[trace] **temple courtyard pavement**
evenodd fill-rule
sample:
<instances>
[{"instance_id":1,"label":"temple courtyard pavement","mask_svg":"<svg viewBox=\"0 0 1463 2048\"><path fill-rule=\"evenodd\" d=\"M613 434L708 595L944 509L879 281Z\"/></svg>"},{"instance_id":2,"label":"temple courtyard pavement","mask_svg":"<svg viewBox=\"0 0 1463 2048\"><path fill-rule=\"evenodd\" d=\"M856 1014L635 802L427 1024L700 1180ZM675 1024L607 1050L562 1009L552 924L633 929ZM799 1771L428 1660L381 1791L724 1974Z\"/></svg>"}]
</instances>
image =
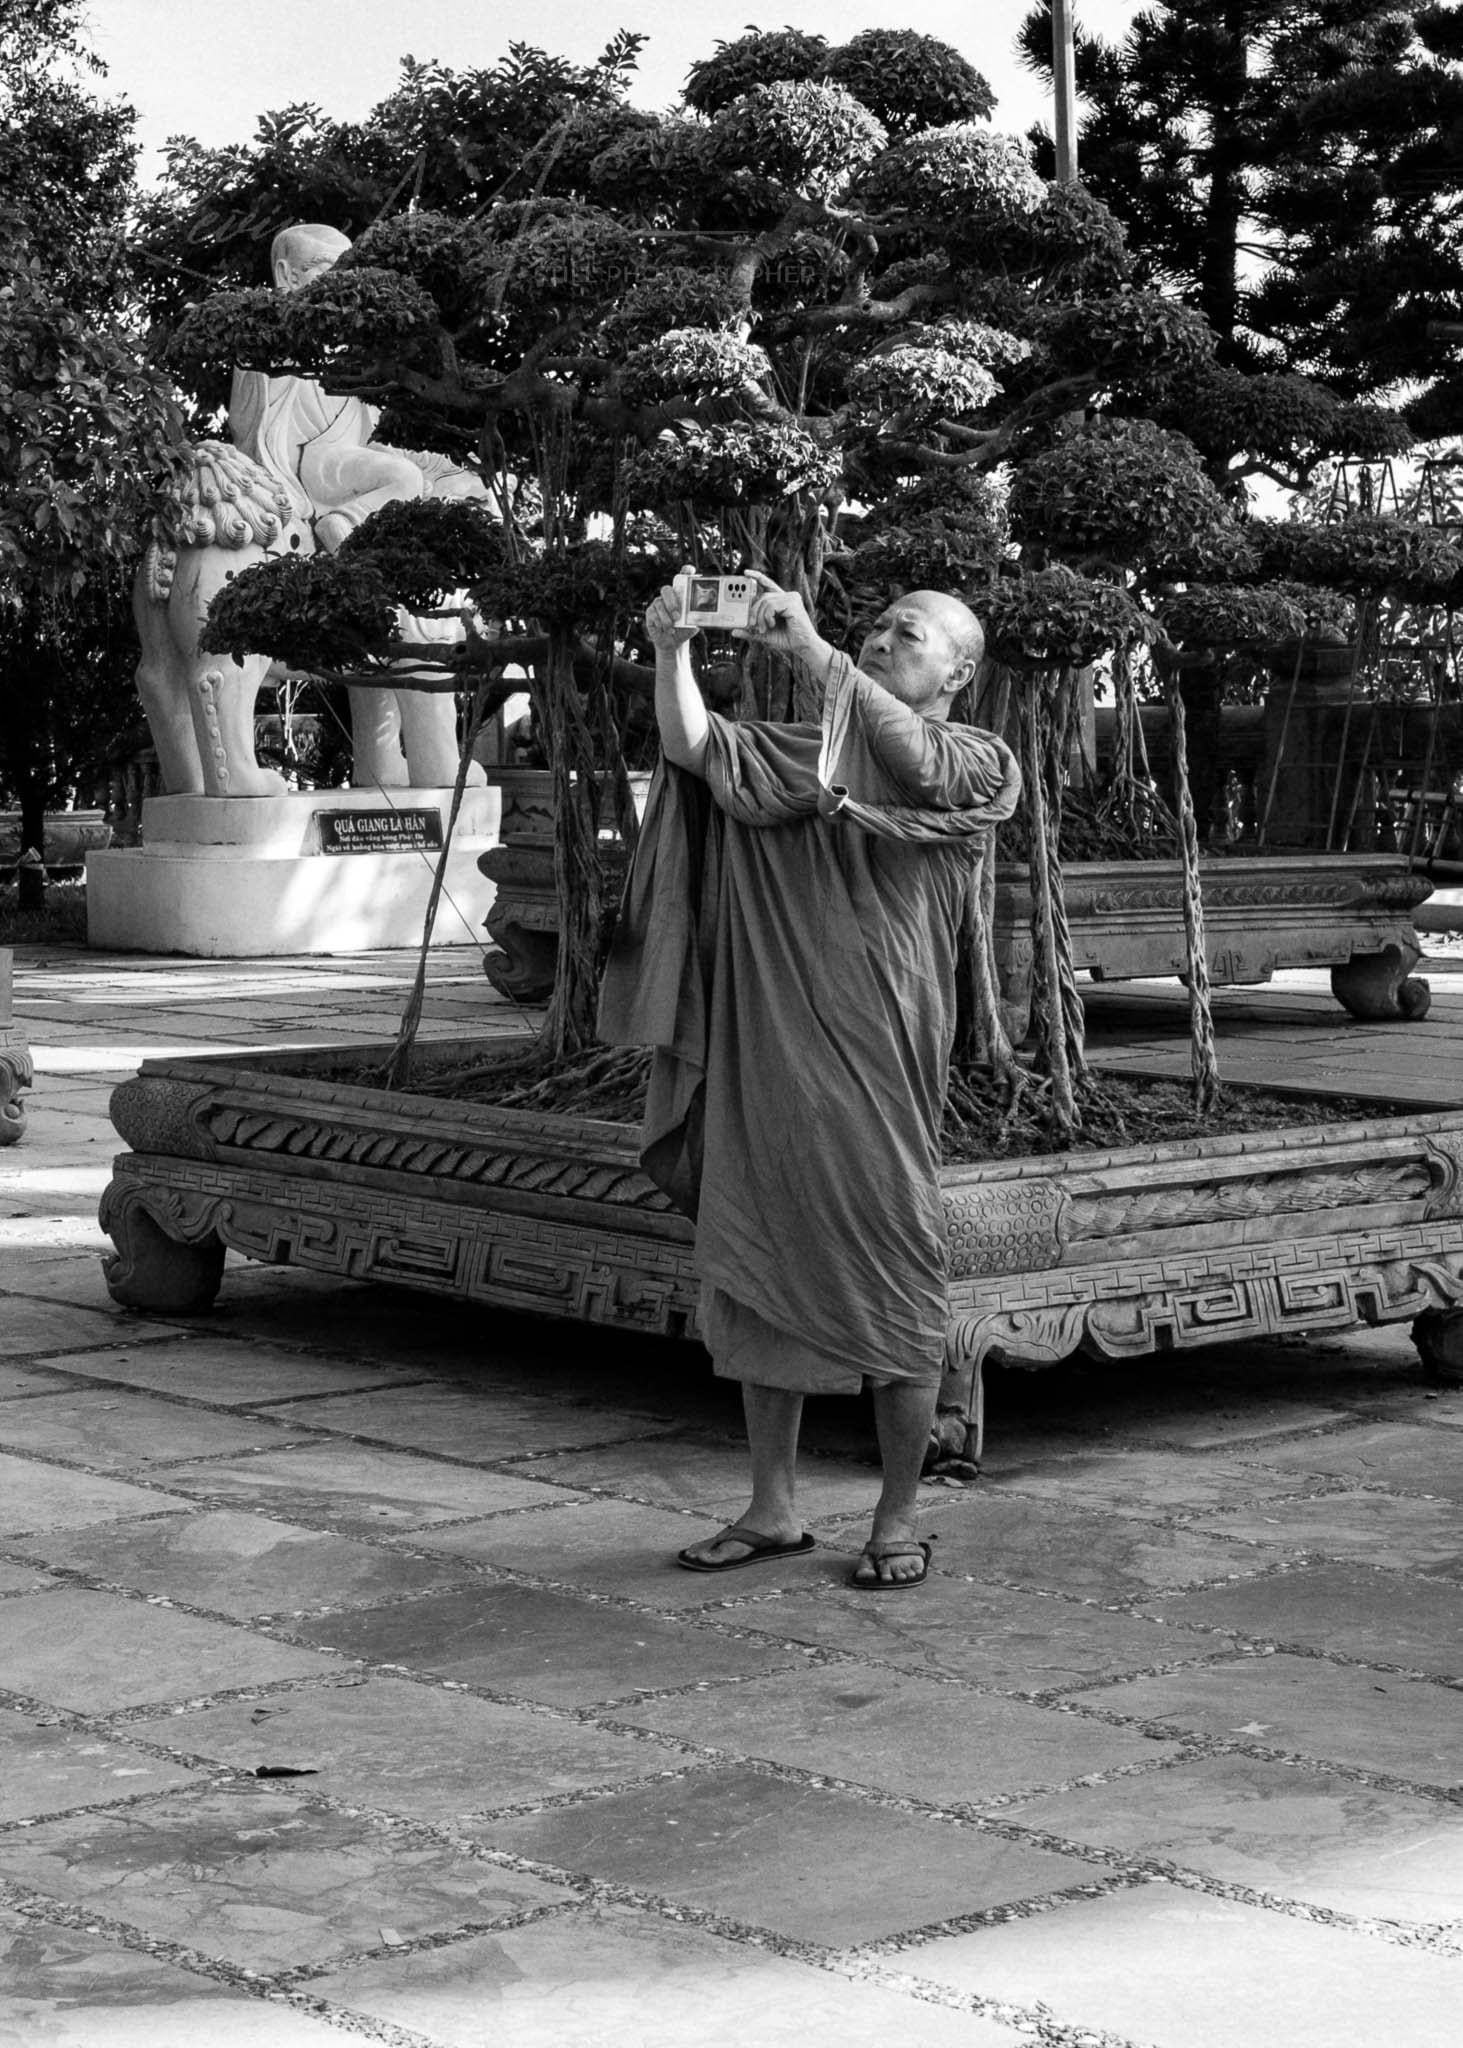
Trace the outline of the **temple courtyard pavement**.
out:
<instances>
[{"instance_id":1,"label":"temple courtyard pavement","mask_svg":"<svg viewBox=\"0 0 1463 2048\"><path fill-rule=\"evenodd\" d=\"M975 1486L926 1488L936 1567L920 1591L872 1597L847 1587L875 1484L870 1414L857 1403L812 1404L804 1475L812 1554L715 1579L676 1570L671 1554L743 1505L737 1406L698 1351L230 1260L217 1310L194 1320L119 1311L105 1291L96 1208L114 1150L108 1091L147 1055L391 1036L413 965L405 954L242 963L109 957L53 946L18 951L15 1004L36 1058L27 1134L0 1162L0 2048L323 2048L344 2038L416 2048L833 2048L1455 2048L1463 2025L1463 1393L1424 1381L1403 1327L991 1378L986 1471ZM1427 1021L1379 1028L1349 1021L1313 975L1217 999L1227 1072L1463 1106L1463 948L1439 941ZM1183 992L1157 983L1093 994L1093 1045L1104 1063L1185 1070ZM432 960L426 1034L516 1028L467 949Z\"/></svg>"}]
</instances>

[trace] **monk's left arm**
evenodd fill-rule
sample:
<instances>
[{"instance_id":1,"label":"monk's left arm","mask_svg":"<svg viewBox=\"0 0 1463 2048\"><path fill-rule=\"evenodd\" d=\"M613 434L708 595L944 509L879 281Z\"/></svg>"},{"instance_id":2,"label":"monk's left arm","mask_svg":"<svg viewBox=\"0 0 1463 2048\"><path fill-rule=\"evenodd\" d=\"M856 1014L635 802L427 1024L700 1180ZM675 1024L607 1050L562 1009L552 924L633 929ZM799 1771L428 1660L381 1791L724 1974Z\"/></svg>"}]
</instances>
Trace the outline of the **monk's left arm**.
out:
<instances>
[{"instance_id":1,"label":"monk's left arm","mask_svg":"<svg viewBox=\"0 0 1463 2048\"><path fill-rule=\"evenodd\" d=\"M994 819L1009 817L1019 795L1020 774L1012 751L996 735L976 728L925 718L857 669L850 669L848 683L859 703L864 736L875 756L915 807L949 810L990 809Z\"/></svg>"}]
</instances>

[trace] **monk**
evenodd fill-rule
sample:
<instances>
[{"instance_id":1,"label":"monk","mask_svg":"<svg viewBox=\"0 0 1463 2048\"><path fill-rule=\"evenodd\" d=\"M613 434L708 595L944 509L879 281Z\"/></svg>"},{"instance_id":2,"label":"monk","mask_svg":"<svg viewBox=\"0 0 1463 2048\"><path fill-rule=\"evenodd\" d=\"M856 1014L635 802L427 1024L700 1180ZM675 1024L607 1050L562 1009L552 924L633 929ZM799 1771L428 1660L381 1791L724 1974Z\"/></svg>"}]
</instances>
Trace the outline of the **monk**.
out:
<instances>
[{"instance_id":1,"label":"monk","mask_svg":"<svg viewBox=\"0 0 1463 2048\"><path fill-rule=\"evenodd\" d=\"M953 1033L956 942L988 829L1015 808L1020 774L1001 740L948 719L984 653L980 624L957 598L923 589L899 599L880 617L853 664L819 635L800 598L761 575L745 638L801 665L823 696L822 724L732 723L704 706L670 586L648 608L662 753L605 982L599 1023L605 1039L655 1047L642 1150L646 1170L695 1218L702 1329L717 1373L741 1381L751 1460L751 1503L738 1522L679 1553L684 1568L714 1574L812 1549L795 1502L796 1452L804 1396L871 1390L884 1479L853 1585L878 1590L908 1589L924 1580L931 1550L916 1534L917 1491L941 1379L947 1311L945 1220L937 1178L942 1105Z\"/></svg>"}]
</instances>

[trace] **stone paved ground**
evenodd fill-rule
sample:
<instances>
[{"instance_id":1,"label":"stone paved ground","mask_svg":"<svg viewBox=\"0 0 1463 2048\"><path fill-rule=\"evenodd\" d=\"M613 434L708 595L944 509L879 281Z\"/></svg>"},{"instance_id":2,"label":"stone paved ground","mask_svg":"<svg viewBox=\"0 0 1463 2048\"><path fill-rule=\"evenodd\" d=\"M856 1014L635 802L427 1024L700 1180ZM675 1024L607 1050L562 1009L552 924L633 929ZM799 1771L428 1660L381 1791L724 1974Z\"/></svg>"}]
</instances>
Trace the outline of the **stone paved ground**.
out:
<instances>
[{"instance_id":1,"label":"stone paved ground","mask_svg":"<svg viewBox=\"0 0 1463 2048\"><path fill-rule=\"evenodd\" d=\"M855 1404L813 1404L805 1479L813 1555L715 1581L676 1571L669 1554L742 1504L736 1407L695 1351L446 1309L423 1298L231 1264L217 1313L194 1322L119 1313L104 1291L94 1213L112 1149L107 1089L149 1051L383 1035L394 1021L408 964L401 958L241 964L106 960L57 949L22 954L16 982L38 1067L28 1134L0 1169L0 2048L293 2048L350 2037L411 2048L824 2048L1010 2048L1454 2048L1463 1994L1463 1393L1425 1387L1400 1331L994 1380L987 1472L975 1488L928 1491L937 1569L920 1593L871 1598L846 1587L874 1483L868 1412ZM1463 986L1444 960L1428 1025L1362 1032L1300 977L1267 998L1223 998L1231 1063L1391 1074L1458 1099ZM512 1025L466 955L433 962L429 1032ZM1125 1063L1174 1045L1171 989L1107 1002L1103 1056Z\"/></svg>"}]
</instances>

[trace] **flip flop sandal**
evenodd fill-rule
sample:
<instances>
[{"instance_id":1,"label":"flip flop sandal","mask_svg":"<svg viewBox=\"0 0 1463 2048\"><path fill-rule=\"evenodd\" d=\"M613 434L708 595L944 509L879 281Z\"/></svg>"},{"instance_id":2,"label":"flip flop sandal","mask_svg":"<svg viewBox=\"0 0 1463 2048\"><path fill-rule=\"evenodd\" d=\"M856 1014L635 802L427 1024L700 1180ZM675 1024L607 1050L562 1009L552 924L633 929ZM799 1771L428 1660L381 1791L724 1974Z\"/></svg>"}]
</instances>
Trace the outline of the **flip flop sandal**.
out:
<instances>
[{"instance_id":1,"label":"flip flop sandal","mask_svg":"<svg viewBox=\"0 0 1463 2048\"><path fill-rule=\"evenodd\" d=\"M867 1578L851 1575L848 1583L857 1590L869 1592L889 1592L910 1590L923 1584L928 1574L934 1538L922 1541L866 1547L859 1562L868 1561L875 1569L875 1577ZM878 1566L900 1558L917 1556L922 1559L921 1569L913 1576L897 1579L884 1578L877 1575Z\"/></svg>"},{"instance_id":2,"label":"flip flop sandal","mask_svg":"<svg viewBox=\"0 0 1463 2048\"><path fill-rule=\"evenodd\" d=\"M707 1574L730 1571L761 1563L804 1554L815 1547L815 1539L807 1532L790 1542L768 1537L739 1524L723 1530L713 1541L719 1542L733 1540L750 1546L749 1554L713 1563L693 1556L686 1549L677 1554L676 1562L684 1569Z\"/></svg>"}]
</instances>

